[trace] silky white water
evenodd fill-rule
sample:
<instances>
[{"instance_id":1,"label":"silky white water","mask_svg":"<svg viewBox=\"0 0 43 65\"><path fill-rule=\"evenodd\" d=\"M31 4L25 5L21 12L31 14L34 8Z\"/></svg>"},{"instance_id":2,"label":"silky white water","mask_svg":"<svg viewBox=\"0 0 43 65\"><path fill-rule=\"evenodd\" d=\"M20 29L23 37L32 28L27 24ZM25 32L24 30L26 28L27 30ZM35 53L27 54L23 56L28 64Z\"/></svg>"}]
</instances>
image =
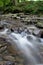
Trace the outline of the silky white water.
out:
<instances>
[{"instance_id":1,"label":"silky white water","mask_svg":"<svg viewBox=\"0 0 43 65\"><path fill-rule=\"evenodd\" d=\"M31 65L35 65L41 63L41 56L39 51L39 47L42 45L43 46L43 39L40 38L38 38L32 35L32 34L28 34L24 32L21 33L20 35L19 33L12 32L11 31L8 33L8 29L5 28L3 31L0 31L0 36L3 36L3 34L8 42L11 42L11 44L13 46L13 49L14 49L14 47L16 45L17 47L23 54L26 57L26 62L28 63L26 65L28 65L29 62ZM24 33L23 35L22 33ZM25 34L25 35L24 35ZM28 61L27 61L28 60Z\"/></svg>"}]
</instances>

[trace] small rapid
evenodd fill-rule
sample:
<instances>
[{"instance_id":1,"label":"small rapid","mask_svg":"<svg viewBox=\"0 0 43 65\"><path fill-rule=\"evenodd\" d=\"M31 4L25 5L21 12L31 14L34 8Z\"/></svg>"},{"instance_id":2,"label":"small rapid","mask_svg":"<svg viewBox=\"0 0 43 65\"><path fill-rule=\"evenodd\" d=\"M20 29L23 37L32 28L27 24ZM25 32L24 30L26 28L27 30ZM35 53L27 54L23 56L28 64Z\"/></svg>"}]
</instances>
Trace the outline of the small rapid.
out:
<instances>
[{"instance_id":1,"label":"small rapid","mask_svg":"<svg viewBox=\"0 0 43 65\"><path fill-rule=\"evenodd\" d=\"M25 65L28 65L30 63L32 65L40 64L41 62L41 56L39 50L40 52L39 48L42 44L43 47L43 39L35 37L34 35L25 33L26 32L17 33L9 31L10 30L6 28L2 31L0 31L0 36L3 36L4 35L7 41L10 42L13 47L13 50L15 45L17 46L17 50L18 48L23 54L26 58L26 59L27 64ZM27 62L27 60L28 60L28 61Z\"/></svg>"}]
</instances>

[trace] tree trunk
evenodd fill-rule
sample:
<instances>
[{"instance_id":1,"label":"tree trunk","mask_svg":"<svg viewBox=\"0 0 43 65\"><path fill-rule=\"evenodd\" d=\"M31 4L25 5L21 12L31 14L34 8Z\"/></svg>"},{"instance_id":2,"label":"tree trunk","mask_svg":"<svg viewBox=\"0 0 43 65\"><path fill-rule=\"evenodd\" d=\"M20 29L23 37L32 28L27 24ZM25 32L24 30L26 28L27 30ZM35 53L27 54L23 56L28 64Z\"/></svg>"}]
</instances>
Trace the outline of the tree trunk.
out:
<instances>
[{"instance_id":1,"label":"tree trunk","mask_svg":"<svg viewBox=\"0 0 43 65\"><path fill-rule=\"evenodd\" d=\"M13 0L15 1L15 5L17 5L19 2L19 0Z\"/></svg>"}]
</instances>

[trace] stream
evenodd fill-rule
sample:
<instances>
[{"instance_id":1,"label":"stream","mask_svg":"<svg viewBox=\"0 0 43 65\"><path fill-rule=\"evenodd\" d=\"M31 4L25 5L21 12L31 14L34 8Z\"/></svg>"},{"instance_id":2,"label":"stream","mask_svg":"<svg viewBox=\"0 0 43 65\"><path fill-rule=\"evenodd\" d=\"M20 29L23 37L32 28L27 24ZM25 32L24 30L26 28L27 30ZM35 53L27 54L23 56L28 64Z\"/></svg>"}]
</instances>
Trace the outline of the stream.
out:
<instances>
[{"instance_id":1,"label":"stream","mask_svg":"<svg viewBox=\"0 0 43 65\"><path fill-rule=\"evenodd\" d=\"M26 59L25 60L25 65L29 65L27 64L30 63L30 65L34 65L41 64L42 61L41 60L42 58L40 52L40 48L39 50L40 46L43 46L43 39L41 38L39 38L31 34L24 33L26 32L24 31L20 33L16 32L18 33L14 32L16 31L12 32L7 28L6 28L2 31L0 31L0 37L4 37L8 42L10 42L14 50L14 46L16 45L18 50L20 50L22 52Z\"/></svg>"}]
</instances>

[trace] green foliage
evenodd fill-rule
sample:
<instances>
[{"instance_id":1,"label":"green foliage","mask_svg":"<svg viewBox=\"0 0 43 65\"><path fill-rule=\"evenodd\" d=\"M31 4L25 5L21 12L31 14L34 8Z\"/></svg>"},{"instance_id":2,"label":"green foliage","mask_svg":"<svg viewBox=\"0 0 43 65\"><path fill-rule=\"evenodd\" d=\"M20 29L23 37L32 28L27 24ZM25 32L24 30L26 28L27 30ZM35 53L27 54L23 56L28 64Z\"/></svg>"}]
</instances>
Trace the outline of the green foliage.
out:
<instances>
[{"instance_id":1,"label":"green foliage","mask_svg":"<svg viewBox=\"0 0 43 65\"><path fill-rule=\"evenodd\" d=\"M20 2L19 7L23 9L21 10L26 13L36 14L43 13L43 1L31 1L27 2L21 3Z\"/></svg>"},{"instance_id":2,"label":"green foliage","mask_svg":"<svg viewBox=\"0 0 43 65\"><path fill-rule=\"evenodd\" d=\"M30 14L40 14L40 13L43 14L43 1L23 1L23 2L19 3L15 7L14 2L13 2L14 0L0 0L0 11L3 11L3 13L8 13L11 12L11 13L15 13L15 12L24 12L24 13L30 13ZM16 0L15 1L16 1Z\"/></svg>"},{"instance_id":3,"label":"green foliage","mask_svg":"<svg viewBox=\"0 0 43 65\"><path fill-rule=\"evenodd\" d=\"M10 0L0 0L0 9L1 11L5 9L6 8L6 4L7 6L10 2Z\"/></svg>"},{"instance_id":4,"label":"green foliage","mask_svg":"<svg viewBox=\"0 0 43 65\"><path fill-rule=\"evenodd\" d=\"M3 2L0 0L0 7L3 7Z\"/></svg>"}]
</instances>

